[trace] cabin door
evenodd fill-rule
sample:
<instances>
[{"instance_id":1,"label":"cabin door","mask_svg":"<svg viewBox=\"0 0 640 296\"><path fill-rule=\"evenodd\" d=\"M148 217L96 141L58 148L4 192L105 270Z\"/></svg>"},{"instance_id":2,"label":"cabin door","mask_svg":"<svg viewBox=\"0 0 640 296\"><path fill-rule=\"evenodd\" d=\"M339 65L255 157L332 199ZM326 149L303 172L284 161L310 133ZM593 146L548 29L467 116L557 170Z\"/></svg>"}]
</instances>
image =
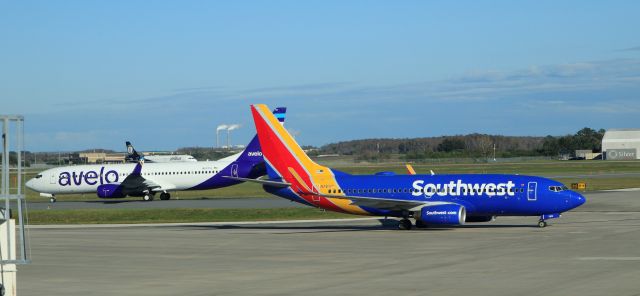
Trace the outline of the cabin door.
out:
<instances>
[{"instance_id":1,"label":"cabin door","mask_svg":"<svg viewBox=\"0 0 640 296\"><path fill-rule=\"evenodd\" d=\"M527 199L530 201L536 201L537 199L537 182L530 182L528 183L527 194Z\"/></svg>"},{"instance_id":2,"label":"cabin door","mask_svg":"<svg viewBox=\"0 0 640 296\"><path fill-rule=\"evenodd\" d=\"M57 180L58 181L56 177L56 174L55 173L51 173L50 178L50 184L56 184Z\"/></svg>"}]
</instances>

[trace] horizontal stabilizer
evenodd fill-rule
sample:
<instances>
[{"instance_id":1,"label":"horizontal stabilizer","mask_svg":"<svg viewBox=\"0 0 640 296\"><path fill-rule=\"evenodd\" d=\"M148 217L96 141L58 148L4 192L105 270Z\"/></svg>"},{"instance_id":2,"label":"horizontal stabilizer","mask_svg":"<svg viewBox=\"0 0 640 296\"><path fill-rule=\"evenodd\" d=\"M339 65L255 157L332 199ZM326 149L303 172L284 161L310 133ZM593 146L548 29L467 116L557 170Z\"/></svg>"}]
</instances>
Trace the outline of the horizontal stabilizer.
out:
<instances>
[{"instance_id":1,"label":"horizontal stabilizer","mask_svg":"<svg viewBox=\"0 0 640 296\"><path fill-rule=\"evenodd\" d=\"M257 183L269 186L283 188L292 186L291 185L291 183L282 182L280 181L270 180L258 179L244 178L229 176L222 176L225 178L241 181Z\"/></svg>"}]
</instances>

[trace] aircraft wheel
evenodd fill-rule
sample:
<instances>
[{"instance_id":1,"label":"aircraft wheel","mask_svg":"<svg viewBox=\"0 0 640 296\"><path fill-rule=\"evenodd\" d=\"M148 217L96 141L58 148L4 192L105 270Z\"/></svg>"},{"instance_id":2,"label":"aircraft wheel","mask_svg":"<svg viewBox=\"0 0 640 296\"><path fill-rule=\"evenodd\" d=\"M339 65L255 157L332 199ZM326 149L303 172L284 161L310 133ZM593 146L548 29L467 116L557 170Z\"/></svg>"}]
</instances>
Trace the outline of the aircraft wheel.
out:
<instances>
[{"instance_id":1,"label":"aircraft wheel","mask_svg":"<svg viewBox=\"0 0 640 296\"><path fill-rule=\"evenodd\" d=\"M163 200L169 200L170 198L170 193L166 192L168 193L164 193L164 192L160 194L160 199Z\"/></svg>"},{"instance_id":2,"label":"aircraft wheel","mask_svg":"<svg viewBox=\"0 0 640 296\"><path fill-rule=\"evenodd\" d=\"M539 228L543 228L547 226L547 222L542 220L538 222L538 226Z\"/></svg>"},{"instance_id":3,"label":"aircraft wheel","mask_svg":"<svg viewBox=\"0 0 640 296\"><path fill-rule=\"evenodd\" d=\"M145 196L144 194L143 200L146 201L152 201L154 199L153 195L147 194Z\"/></svg>"},{"instance_id":4,"label":"aircraft wheel","mask_svg":"<svg viewBox=\"0 0 640 296\"><path fill-rule=\"evenodd\" d=\"M399 224L398 227L400 230L411 230L412 226L412 224L410 220L408 219L402 219Z\"/></svg>"},{"instance_id":5,"label":"aircraft wheel","mask_svg":"<svg viewBox=\"0 0 640 296\"><path fill-rule=\"evenodd\" d=\"M55 203L56 202L56 198L55 197L51 197L50 200L51 203Z\"/></svg>"},{"instance_id":6,"label":"aircraft wheel","mask_svg":"<svg viewBox=\"0 0 640 296\"><path fill-rule=\"evenodd\" d=\"M415 227L418 228L427 228L428 226L427 224L420 220L416 220Z\"/></svg>"}]
</instances>

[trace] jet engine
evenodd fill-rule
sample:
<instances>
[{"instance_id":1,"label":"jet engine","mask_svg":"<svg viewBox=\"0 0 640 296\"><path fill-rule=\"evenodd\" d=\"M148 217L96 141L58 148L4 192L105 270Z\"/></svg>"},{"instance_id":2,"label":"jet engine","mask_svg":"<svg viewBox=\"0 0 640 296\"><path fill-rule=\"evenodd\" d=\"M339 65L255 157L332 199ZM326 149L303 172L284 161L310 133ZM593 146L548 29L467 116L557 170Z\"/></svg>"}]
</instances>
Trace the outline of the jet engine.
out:
<instances>
[{"instance_id":1,"label":"jet engine","mask_svg":"<svg viewBox=\"0 0 640 296\"><path fill-rule=\"evenodd\" d=\"M104 184L97 187L97 194L99 198L123 198L127 196L123 192L122 187L118 184Z\"/></svg>"},{"instance_id":2,"label":"jet engine","mask_svg":"<svg viewBox=\"0 0 640 296\"><path fill-rule=\"evenodd\" d=\"M466 217L466 210L464 206L456 204L444 204L440 205L427 206L423 207L416 217L416 219L427 225L461 225L465 223Z\"/></svg>"}]
</instances>

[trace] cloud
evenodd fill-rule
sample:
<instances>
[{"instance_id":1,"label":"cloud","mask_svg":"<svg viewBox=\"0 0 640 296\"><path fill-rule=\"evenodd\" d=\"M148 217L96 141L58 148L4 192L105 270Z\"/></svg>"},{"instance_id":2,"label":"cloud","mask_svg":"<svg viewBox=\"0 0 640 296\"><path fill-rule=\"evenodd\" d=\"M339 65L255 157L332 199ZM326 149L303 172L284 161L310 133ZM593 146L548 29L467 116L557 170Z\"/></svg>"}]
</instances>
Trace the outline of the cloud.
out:
<instances>
[{"instance_id":1,"label":"cloud","mask_svg":"<svg viewBox=\"0 0 640 296\"><path fill-rule=\"evenodd\" d=\"M214 146L216 127L224 123L234 122L247 127L234 132L239 142L250 139L255 132L248 105L258 103L291 107L287 116L287 128L306 131L296 137L303 144L319 145L337 140L370 137L406 137L474 132L491 132L521 135L561 134L575 132L572 125L601 127L637 125L636 115L640 113L640 59L616 59L551 65L536 65L514 70L484 70L472 71L445 79L384 85L349 82L328 82L257 88L194 88L177 90L164 95L93 102L89 105L78 104L73 108L30 117L29 126L39 133L31 139L46 150L76 150L94 147L117 148L123 140L132 138L155 149L172 149L184 146ZM106 131L122 131L109 136Z\"/></svg>"},{"instance_id":2,"label":"cloud","mask_svg":"<svg viewBox=\"0 0 640 296\"><path fill-rule=\"evenodd\" d=\"M135 99L112 100L107 103L102 101L104 109L141 108L163 112L167 110L202 108L216 108L222 105L237 103L253 103L257 101L275 101L287 103L293 102L320 103L328 102L343 105L355 105L418 101L443 102L493 101L504 99L513 99L518 96L544 92L585 91L637 85L640 80L640 59L618 59L612 60L559 64L555 65L534 65L524 69L508 71L489 70L468 72L448 79L388 85L369 85L351 82L330 82L259 88L191 88L160 96ZM96 106L100 102L92 102L92 107ZM83 104L77 108L87 108Z\"/></svg>"},{"instance_id":3,"label":"cloud","mask_svg":"<svg viewBox=\"0 0 640 296\"><path fill-rule=\"evenodd\" d=\"M124 139L121 138L122 133L117 130L88 130L84 131L66 131L44 132L25 132L25 142L28 147L32 147L26 150L44 151L42 150L59 151L74 151L93 148L110 148L114 147L114 143L120 143L120 148L124 150ZM55 149L43 149L40 147L55 147Z\"/></svg>"},{"instance_id":4,"label":"cloud","mask_svg":"<svg viewBox=\"0 0 640 296\"><path fill-rule=\"evenodd\" d=\"M626 48L619 51L640 51L640 46L636 46L634 47Z\"/></svg>"}]
</instances>

